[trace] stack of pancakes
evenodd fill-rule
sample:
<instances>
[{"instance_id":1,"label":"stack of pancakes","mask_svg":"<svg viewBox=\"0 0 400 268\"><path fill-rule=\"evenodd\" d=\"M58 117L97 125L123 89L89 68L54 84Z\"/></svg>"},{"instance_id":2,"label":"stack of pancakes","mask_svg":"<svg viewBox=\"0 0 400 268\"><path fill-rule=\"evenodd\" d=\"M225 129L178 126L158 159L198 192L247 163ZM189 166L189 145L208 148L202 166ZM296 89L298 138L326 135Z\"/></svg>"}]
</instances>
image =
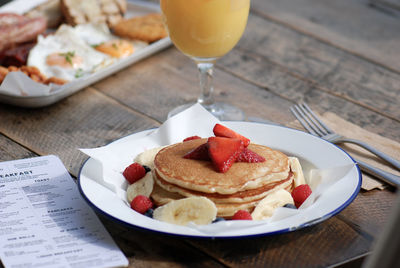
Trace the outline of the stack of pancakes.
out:
<instances>
[{"instance_id":1,"label":"stack of pancakes","mask_svg":"<svg viewBox=\"0 0 400 268\"><path fill-rule=\"evenodd\" d=\"M207 139L198 139L172 145L162 149L155 155L154 162L153 176L156 183L153 190L152 197L156 205L160 206L177 199L193 196L203 196L208 198L214 202L218 210L218 216L228 218L232 216L237 210L242 209L252 211L259 201L272 192L279 189L292 190L296 172L292 172L290 163L291 159L281 152L272 149L262 145L250 144L247 148L264 157L267 161L259 163L248 163L240 162L234 163L230 169L225 173L220 173L216 171L211 161L203 161L183 158L184 155L202 144L207 142Z\"/></svg>"}]
</instances>

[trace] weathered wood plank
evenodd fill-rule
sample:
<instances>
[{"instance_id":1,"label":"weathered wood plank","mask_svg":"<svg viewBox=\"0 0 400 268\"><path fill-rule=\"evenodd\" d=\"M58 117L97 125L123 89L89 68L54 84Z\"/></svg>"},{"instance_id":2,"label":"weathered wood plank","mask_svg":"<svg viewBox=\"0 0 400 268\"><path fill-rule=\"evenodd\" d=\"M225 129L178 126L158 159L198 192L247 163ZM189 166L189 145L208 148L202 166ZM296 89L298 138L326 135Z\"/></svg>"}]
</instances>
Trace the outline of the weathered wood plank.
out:
<instances>
[{"instance_id":1,"label":"weathered wood plank","mask_svg":"<svg viewBox=\"0 0 400 268\"><path fill-rule=\"evenodd\" d=\"M199 91L197 72L194 62L182 54L174 48L170 48L162 53L148 59L142 61L93 86L105 94L134 109L139 110L149 116L159 121L164 121L168 112L176 106L193 101L197 98ZM291 119L291 115L285 112L282 113L282 107L288 107L290 102L258 87L220 70L216 69L214 73L215 95L216 100L230 103L239 107L245 111L247 115L269 119L273 118L277 122L287 122Z\"/></svg>"},{"instance_id":2,"label":"weathered wood plank","mask_svg":"<svg viewBox=\"0 0 400 268\"><path fill-rule=\"evenodd\" d=\"M377 5L382 8L385 7L385 11L394 16L399 15L400 13L396 13L396 12L400 12L400 1L396 0L369 0L370 5L375 6L373 5Z\"/></svg>"},{"instance_id":3,"label":"weathered wood plank","mask_svg":"<svg viewBox=\"0 0 400 268\"><path fill-rule=\"evenodd\" d=\"M315 226L290 233L253 239L223 241L219 240L211 242L207 241L190 241L193 245L200 248L216 258L224 256L221 262L232 267L240 267L247 264L253 267L301 267L300 262L308 267L325 267L346 261L357 256L363 256L371 250L375 238L379 236L391 210L392 205L396 197L395 193L384 191L371 191L373 192L360 193L350 205L336 216Z\"/></svg>"},{"instance_id":4,"label":"weathered wood plank","mask_svg":"<svg viewBox=\"0 0 400 268\"><path fill-rule=\"evenodd\" d=\"M369 127L371 131L376 131L388 137L399 136L394 132L398 126L396 120L400 115L396 100L396 89L400 82L399 75L375 66L358 58L309 38L280 26L267 22L261 18L253 17L250 21L249 27L271 31L276 40L282 33L284 37L275 44L269 44L267 40L259 40L263 34L256 30L247 33L241 42L239 48L228 54L217 62L217 66L245 80L253 82L261 88L266 86L272 90L272 85L282 83L284 91L280 88L273 92L281 97L295 101L303 97L305 92L310 92L306 99L312 99L315 94L320 95L320 99L316 99L315 103L319 103L321 99L329 98L335 100L335 105L327 101L324 106L333 106L337 108L336 113L340 114L344 105L351 108L345 117L356 124ZM103 82L96 84L96 88L131 107L142 111L160 121L164 120L168 111L177 105L188 102L198 95L196 70L192 61L171 48L166 52L141 62ZM272 95L263 93L255 98L245 96L250 86L222 73L217 69L215 73L216 91L217 101L225 98L230 102L241 107L251 116L259 116L267 118L277 117L275 121L280 122L288 119L287 115L276 116L282 112L282 108L275 110L275 104L281 102L279 106L284 107L287 102L280 100ZM300 38L306 43L312 43L313 47L322 50L321 55L329 54L326 60L294 55L290 50L294 49L293 41L299 42ZM253 60L247 60L250 54L246 45L257 39L259 48L254 48ZM391 126L389 133L381 128L374 128L377 124ZM338 55L343 59L341 63L344 67L339 69L335 62ZM246 89L235 97L234 93L238 87ZM248 103L254 100L260 104L244 106L243 102ZM261 80L268 80L268 84L263 83L259 84ZM241 53L243 57L239 58L235 53ZM272 67L275 72L269 72ZM352 72L359 68L363 70ZM384 117L389 116L393 121ZM287 56L292 55L293 59ZM336 69L339 74L335 74Z\"/></svg>"},{"instance_id":5,"label":"weathered wood plank","mask_svg":"<svg viewBox=\"0 0 400 268\"><path fill-rule=\"evenodd\" d=\"M272 62L265 55L253 54L237 48L217 62L215 74L216 99L221 101L225 100L244 109L249 116L254 116L273 120L280 123L286 123L293 120L287 108L294 102L304 100L308 102L321 112L329 110L358 125L384 136L400 140L398 131L399 123L363 106L357 105L340 96L330 94L329 89L325 89L315 82L305 79L300 75ZM198 94L196 70L191 60L181 54L173 47L161 54L143 61L93 86L104 93L118 100L128 106L143 112L159 121L165 120L167 112L174 107L192 100ZM374 96L374 100L379 103L381 96ZM154 80L154 73L158 75ZM391 100L395 102L396 97Z\"/></svg>"},{"instance_id":6,"label":"weathered wood plank","mask_svg":"<svg viewBox=\"0 0 400 268\"><path fill-rule=\"evenodd\" d=\"M189 267L223 267L222 265L211 258L207 255L187 244L183 239L174 238L165 236L157 236L152 233L139 231L125 227L100 216L103 223L114 239L117 244L129 260L129 267ZM0 161L6 161L34 157L37 155L0 134ZM1 262L0 267L4 267Z\"/></svg>"},{"instance_id":7,"label":"weathered wood plank","mask_svg":"<svg viewBox=\"0 0 400 268\"><path fill-rule=\"evenodd\" d=\"M91 88L88 88L54 105L49 107L37 109L25 109L2 105L0 107L0 117L3 121L0 125L0 133L2 133L11 139L23 145L39 155L55 154L59 156L72 175L76 176L82 163L87 157L79 151L78 148L90 148L104 145L114 140L135 132L157 126L157 122L132 111Z\"/></svg>"},{"instance_id":8,"label":"weathered wood plank","mask_svg":"<svg viewBox=\"0 0 400 268\"><path fill-rule=\"evenodd\" d=\"M265 14L268 18L323 41L370 60L386 67L400 72L400 54L397 52L400 45L400 17L370 5L370 0L339 0L335 1L307 0L294 1L288 0L274 0L270 1L258 0L252 1L252 10L257 13Z\"/></svg>"},{"instance_id":9,"label":"weathered wood plank","mask_svg":"<svg viewBox=\"0 0 400 268\"><path fill-rule=\"evenodd\" d=\"M362 190L354 201L344 210L336 216L341 220L349 224L358 232L365 237L369 236L375 238L380 234L391 212L392 207L396 199L396 193L388 190L383 191L379 190L374 190L367 192Z\"/></svg>"},{"instance_id":10,"label":"weathered wood plank","mask_svg":"<svg viewBox=\"0 0 400 268\"><path fill-rule=\"evenodd\" d=\"M129 267L203 267L225 267L203 252L188 244L184 238L175 237L129 228L122 225L118 225L104 217L101 217L101 220L112 236L117 244L129 259Z\"/></svg>"},{"instance_id":11,"label":"weathered wood plank","mask_svg":"<svg viewBox=\"0 0 400 268\"><path fill-rule=\"evenodd\" d=\"M157 126L156 122L145 118L127 109L92 89L88 88L58 104L50 107L39 109L23 109L4 105L0 107L0 116L2 120L0 131L5 133L25 146L30 148L39 154L55 154L59 156L75 177L85 156L76 150L80 147L92 147L102 145L133 132ZM151 233L146 233L124 227L101 217L102 221L130 262L129 267L151 267L155 265L162 267L222 267L219 263L200 251L188 245L181 239L162 236L158 237ZM0 134L0 161L12 160L37 156L28 150Z\"/></svg>"},{"instance_id":12,"label":"weathered wood plank","mask_svg":"<svg viewBox=\"0 0 400 268\"><path fill-rule=\"evenodd\" d=\"M245 265L249 267L326 267L345 260L367 251L370 249L371 243L352 229L346 224L334 218L325 222L309 228L299 230L295 232L259 238L234 240L210 241L197 241L192 243L214 257L224 256L223 261L224 264L231 267L242 267Z\"/></svg>"},{"instance_id":13,"label":"weathered wood plank","mask_svg":"<svg viewBox=\"0 0 400 268\"><path fill-rule=\"evenodd\" d=\"M37 155L32 152L28 150L20 145L9 139L3 135L0 134L0 161L9 161L17 159L20 159L34 157Z\"/></svg>"},{"instance_id":14,"label":"weathered wood plank","mask_svg":"<svg viewBox=\"0 0 400 268\"><path fill-rule=\"evenodd\" d=\"M222 58L218 67L239 77L277 94L293 102L302 101L309 103L312 108L321 113L326 111L330 111L353 123L363 127L368 130L389 138L400 141L400 122L384 116L363 106L357 105L343 97L331 94L313 82L302 79L296 74L288 71L283 67L270 62L266 56L251 53L237 49L229 53L229 57ZM373 100L383 104L381 97L376 95ZM288 107L283 106L279 109L283 113L288 113ZM394 97L392 103L396 102L397 98ZM292 116L290 121L295 120Z\"/></svg>"},{"instance_id":15,"label":"weathered wood plank","mask_svg":"<svg viewBox=\"0 0 400 268\"><path fill-rule=\"evenodd\" d=\"M236 50L242 50L244 54L255 54L260 56L259 61L269 61L275 65L279 65L285 70L312 84L316 85L319 89L375 111L400 122L400 111L398 107L398 94L400 87L400 75L350 54L309 37L296 31L257 16L250 16L248 26L243 37L239 43ZM221 61L229 60L230 56L222 57ZM257 74L261 78L267 75Z\"/></svg>"}]
</instances>

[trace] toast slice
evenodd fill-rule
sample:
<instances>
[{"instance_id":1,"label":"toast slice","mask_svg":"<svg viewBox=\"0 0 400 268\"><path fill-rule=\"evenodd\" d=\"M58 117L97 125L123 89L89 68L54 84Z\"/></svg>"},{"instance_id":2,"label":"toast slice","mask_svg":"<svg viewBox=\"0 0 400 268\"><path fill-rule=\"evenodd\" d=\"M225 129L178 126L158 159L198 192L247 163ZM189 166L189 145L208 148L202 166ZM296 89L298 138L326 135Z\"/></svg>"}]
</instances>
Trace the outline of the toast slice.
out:
<instances>
[{"instance_id":1,"label":"toast slice","mask_svg":"<svg viewBox=\"0 0 400 268\"><path fill-rule=\"evenodd\" d=\"M65 18L67 23L73 26L78 24L91 23L107 23L109 27L111 27L118 23L122 18L127 9L127 5L125 0L84 0L86 1L78 0L61 0L61 10Z\"/></svg>"}]
</instances>

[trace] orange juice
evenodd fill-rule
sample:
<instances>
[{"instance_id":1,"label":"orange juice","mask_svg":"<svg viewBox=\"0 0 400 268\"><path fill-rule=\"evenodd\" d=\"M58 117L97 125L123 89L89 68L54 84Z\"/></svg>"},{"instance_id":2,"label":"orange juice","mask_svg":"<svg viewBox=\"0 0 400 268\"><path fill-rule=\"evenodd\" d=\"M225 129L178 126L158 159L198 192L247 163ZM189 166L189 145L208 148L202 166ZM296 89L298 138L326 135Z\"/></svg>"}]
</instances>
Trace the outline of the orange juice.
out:
<instances>
[{"instance_id":1,"label":"orange juice","mask_svg":"<svg viewBox=\"0 0 400 268\"><path fill-rule=\"evenodd\" d=\"M214 58L221 57L232 49L239 40L243 33L247 22L250 4L250 0L161 0L160 3L165 22L171 39L175 46L185 54L192 57L201 58Z\"/></svg>"}]
</instances>

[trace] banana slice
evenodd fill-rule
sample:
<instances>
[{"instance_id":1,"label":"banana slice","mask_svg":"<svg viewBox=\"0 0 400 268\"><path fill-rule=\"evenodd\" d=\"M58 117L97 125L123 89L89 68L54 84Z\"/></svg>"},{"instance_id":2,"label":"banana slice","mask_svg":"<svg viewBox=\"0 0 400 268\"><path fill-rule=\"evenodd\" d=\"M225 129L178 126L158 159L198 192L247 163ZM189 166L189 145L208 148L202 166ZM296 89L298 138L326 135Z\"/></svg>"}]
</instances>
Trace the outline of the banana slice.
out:
<instances>
[{"instance_id":1,"label":"banana slice","mask_svg":"<svg viewBox=\"0 0 400 268\"><path fill-rule=\"evenodd\" d=\"M254 221L255 220L261 220L266 219L272 216L276 208L284 206L286 204L291 203L289 204L294 204L293 198L289 192L283 189L280 189L268 195L258 203L251 215Z\"/></svg>"},{"instance_id":2,"label":"banana slice","mask_svg":"<svg viewBox=\"0 0 400 268\"><path fill-rule=\"evenodd\" d=\"M289 164L294 175L294 187L296 187L302 184L306 184L302 169L301 165L297 157L288 157L289 159Z\"/></svg>"},{"instance_id":3,"label":"banana slice","mask_svg":"<svg viewBox=\"0 0 400 268\"><path fill-rule=\"evenodd\" d=\"M159 147L147 150L143 152L135 157L134 162L136 162L142 165L146 165L147 166L151 169L153 170L154 168L154 159L156 155L161 149L165 147L166 146L163 146Z\"/></svg>"},{"instance_id":4,"label":"banana slice","mask_svg":"<svg viewBox=\"0 0 400 268\"><path fill-rule=\"evenodd\" d=\"M126 193L127 193L127 198L129 203L138 195L144 195L148 197L149 197L153 190L154 182L153 175L152 177L152 172L147 172L145 176L139 180L128 186Z\"/></svg>"},{"instance_id":5,"label":"banana slice","mask_svg":"<svg viewBox=\"0 0 400 268\"><path fill-rule=\"evenodd\" d=\"M212 201L205 197L189 197L178 200L169 202L169 203L154 210L153 217L155 219L166 222L179 225L186 225L190 222L200 225L209 224L216 218L217 213L217 209L215 205Z\"/></svg>"}]
</instances>

